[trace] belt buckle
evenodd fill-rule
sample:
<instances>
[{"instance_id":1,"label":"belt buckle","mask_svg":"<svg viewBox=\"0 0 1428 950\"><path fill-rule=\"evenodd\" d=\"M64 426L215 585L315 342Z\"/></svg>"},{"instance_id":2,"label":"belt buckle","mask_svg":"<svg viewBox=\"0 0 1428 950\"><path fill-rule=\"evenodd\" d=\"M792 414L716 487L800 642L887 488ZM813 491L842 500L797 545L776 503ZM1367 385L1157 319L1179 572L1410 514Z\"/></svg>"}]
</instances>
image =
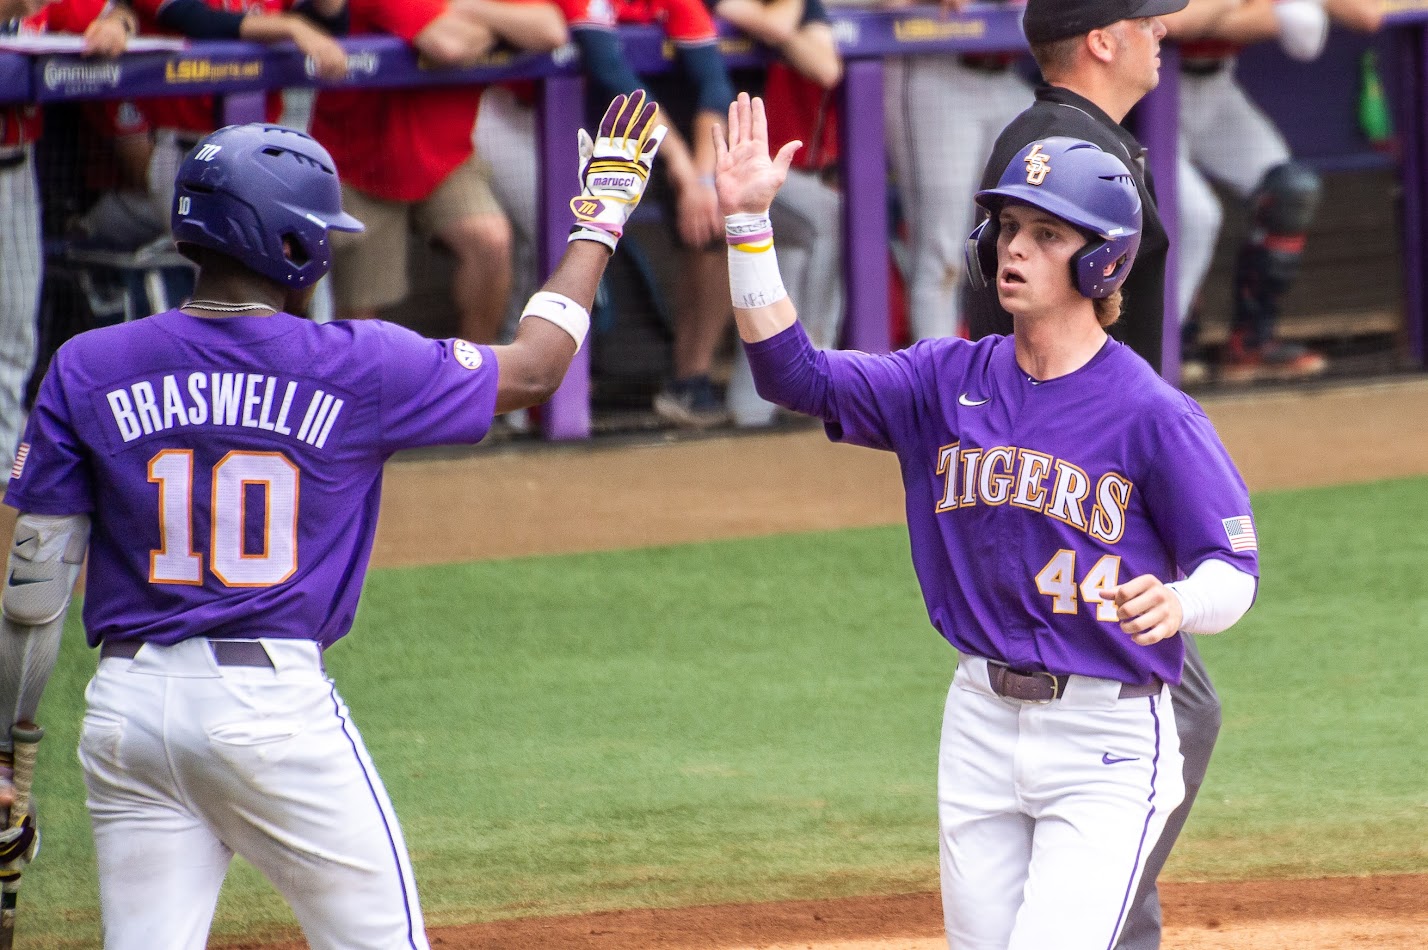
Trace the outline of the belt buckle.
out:
<instances>
[{"instance_id":1,"label":"belt buckle","mask_svg":"<svg viewBox=\"0 0 1428 950\"><path fill-rule=\"evenodd\" d=\"M1038 704L1048 704L1059 698L1060 687L1059 682L1056 676L1046 671L1034 671L1031 675L1035 677L1045 677L1050 684L1051 688L1051 698L1044 700L1031 700L1029 701Z\"/></svg>"}]
</instances>

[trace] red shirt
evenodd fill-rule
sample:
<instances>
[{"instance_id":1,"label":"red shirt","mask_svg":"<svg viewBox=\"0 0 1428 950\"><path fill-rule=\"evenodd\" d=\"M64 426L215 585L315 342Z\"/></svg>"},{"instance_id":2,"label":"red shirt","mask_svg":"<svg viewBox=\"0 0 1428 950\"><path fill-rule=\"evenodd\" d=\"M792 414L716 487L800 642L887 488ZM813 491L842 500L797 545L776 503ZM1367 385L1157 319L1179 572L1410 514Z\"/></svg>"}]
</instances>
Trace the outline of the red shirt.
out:
<instances>
[{"instance_id":1,"label":"red shirt","mask_svg":"<svg viewBox=\"0 0 1428 950\"><path fill-rule=\"evenodd\" d=\"M30 16L18 19L19 34L37 34L49 31L81 34L98 16L105 4L105 0L60 0ZM13 149L38 140L42 128L40 108L32 104L0 106L0 148Z\"/></svg>"},{"instance_id":2,"label":"red shirt","mask_svg":"<svg viewBox=\"0 0 1428 950\"><path fill-rule=\"evenodd\" d=\"M174 129L202 135L218 128L214 97L209 95L146 97L138 103L152 127ZM241 14L257 11L273 14L289 11L297 0L202 0L206 5L214 9ZM133 8L139 19L139 34L172 36L177 34L158 23L157 15L174 0L131 0ZM269 122L276 122L282 114L281 90L269 90L266 99L266 117Z\"/></svg>"},{"instance_id":3,"label":"red shirt","mask_svg":"<svg viewBox=\"0 0 1428 950\"><path fill-rule=\"evenodd\" d=\"M310 132L332 153L342 181L368 194L389 201L414 202L427 198L448 175L472 155L474 147L472 139L483 85L470 84L447 87L418 87L387 90L322 90L316 99ZM448 9L445 0L349 0L350 34L390 33L409 43ZM546 0L504 0L508 2L542 2Z\"/></svg>"},{"instance_id":4,"label":"red shirt","mask_svg":"<svg viewBox=\"0 0 1428 950\"><path fill-rule=\"evenodd\" d=\"M660 25L671 41L688 43L710 41L717 38L717 32L711 16L701 0L590 0L591 5L609 3L619 24L641 25L652 24Z\"/></svg>"},{"instance_id":5,"label":"red shirt","mask_svg":"<svg viewBox=\"0 0 1428 950\"><path fill-rule=\"evenodd\" d=\"M1180 51L1182 59L1221 59L1239 54L1243 48L1243 44L1220 40L1208 39L1188 41L1180 44Z\"/></svg>"},{"instance_id":6,"label":"red shirt","mask_svg":"<svg viewBox=\"0 0 1428 950\"><path fill-rule=\"evenodd\" d=\"M789 141L800 140L804 146L794 155L793 166L807 171L820 172L837 163L839 156L838 102L836 91L823 89L780 60L769 65L764 95L767 110L770 150L775 152Z\"/></svg>"}]
</instances>

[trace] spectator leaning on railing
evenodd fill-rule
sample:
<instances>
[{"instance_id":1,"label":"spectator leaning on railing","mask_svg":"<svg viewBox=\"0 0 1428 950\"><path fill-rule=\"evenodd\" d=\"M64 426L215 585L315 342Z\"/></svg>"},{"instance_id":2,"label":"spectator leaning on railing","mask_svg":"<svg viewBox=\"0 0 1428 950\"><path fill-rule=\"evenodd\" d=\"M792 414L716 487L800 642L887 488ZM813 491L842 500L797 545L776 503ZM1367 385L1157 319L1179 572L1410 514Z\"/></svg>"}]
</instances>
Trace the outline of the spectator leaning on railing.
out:
<instances>
[{"instance_id":1,"label":"spectator leaning on railing","mask_svg":"<svg viewBox=\"0 0 1428 950\"><path fill-rule=\"evenodd\" d=\"M1282 299L1298 276L1307 234L1317 210L1321 186L1315 170L1293 158L1281 133L1239 84L1235 76L1235 60L1242 46L1275 39L1292 58L1307 61L1317 58L1324 46L1331 18L1362 32L1374 32L1381 25L1382 7L1378 0L1243 0L1217 12L1202 39L1182 45L1180 88L1179 233L1179 287L1185 381L1199 381L1209 374L1198 352L1196 300L1210 265L1223 213L1209 180L1223 184L1248 210L1250 228L1237 256L1233 287L1231 334L1219 366L1219 378L1227 383L1316 377L1327 369L1327 358L1303 344L1281 337L1279 321ZM1212 5L1220 0L1197 0L1191 6Z\"/></svg>"},{"instance_id":2,"label":"spectator leaning on railing","mask_svg":"<svg viewBox=\"0 0 1428 950\"><path fill-rule=\"evenodd\" d=\"M36 319L40 295L42 268L40 207L33 148L43 129L40 109L32 104L0 106L0 455L8 471L27 417L23 398L36 354ZM121 7L106 7L102 0L0 0L0 35L35 34L49 31L83 33L85 55L112 56L122 53L134 28L131 12Z\"/></svg>"},{"instance_id":3,"label":"spectator leaning on railing","mask_svg":"<svg viewBox=\"0 0 1428 950\"><path fill-rule=\"evenodd\" d=\"M381 308L401 301L408 294L407 267L408 232L412 224L425 239L441 242L455 257L451 291L459 319L458 335L473 342L494 343L498 338L511 286L511 228L492 191L490 165L474 150L473 137L483 86L466 83L444 87L390 90L324 90L316 97L312 134L331 151L343 178L344 200L368 226L364 234L343 235L334 242L333 287L340 318L372 318ZM434 67L471 67L502 43L523 49L549 52L568 38L557 6L541 0L351 0L350 8L352 34L391 33L410 43L424 60Z\"/></svg>"},{"instance_id":4,"label":"spectator leaning on railing","mask_svg":"<svg viewBox=\"0 0 1428 950\"><path fill-rule=\"evenodd\" d=\"M722 224L713 187L714 158L711 135L734 96L712 18L700 0L612 0L615 22L621 25L657 24L673 43L678 69L649 79L648 87L671 130L660 153L667 158L656 165L653 188L678 247L679 280L675 288L672 377L654 400L654 410L667 420L686 427L703 427L727 421L727 411L709 376L716 352L732 320L722 246L717 242ZM577 32L583 55L609 56L620 51L618 46L587 47L589 37Z\"/></svg>"},{"instance_id":5,"label":"spectator leaning on railing","mask_svg":"<svg viewBox=\"0 0 1428 950\"><path fill-rule=\"evenodd\" d=\"M345 0L127 0L138 16L138 30L141 35L181 36L196 40L245 40L262 43L293 42L312 60L318 77L338 80L346 75L346 53L332 36L345 32ZM175 176L182 159L196 142L221 124L215 117L215 98L211 95L154 97L138 102L156 136L149 174L149 187L160 220L168 221ZM266 121L276 122L282 112L281 90L267 92Z\"/></svg>"},{"instance_id":6,"label":"spectator leaning on railing","mask_svg":"<svg viewBox=\"0 0 1428 950\"><path fill-rule=\"evenodd\" d=\"M844 309L842 273L842 202L838 184L838 106L836 90L844 68L822 0L716 0L712 12L778 53L781 58L765 67L739 70L732 75L739 90L762 98L767 103L771 143L776 148L793 139L804 142L782 187L774 199L770 215L780 236L781 268L793 297L805 315L805 326L817 348L834 348L838 345ZM745 354L737 346L727 397L728 408L736 426L766 426L774 421L777 407L757 394Z\"/></svg>"}]
</instances>

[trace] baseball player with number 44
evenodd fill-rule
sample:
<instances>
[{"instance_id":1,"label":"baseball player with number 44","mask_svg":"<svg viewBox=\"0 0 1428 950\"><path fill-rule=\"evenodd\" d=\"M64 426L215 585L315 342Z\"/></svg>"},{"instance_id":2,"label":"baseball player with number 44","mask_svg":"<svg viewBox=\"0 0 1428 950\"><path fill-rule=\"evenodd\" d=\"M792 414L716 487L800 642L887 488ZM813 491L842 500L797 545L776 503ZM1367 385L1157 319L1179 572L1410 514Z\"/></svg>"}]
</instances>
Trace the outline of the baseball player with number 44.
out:
<instances>
[{"instance_id":1,"label":"baseball player with number 44","mask_svg":"<svg viewBox=\"0 0 1428 950\"><path fill-rule=\"evenodd\" d=\"M717 132L717 189L727 225L731 287L738 326L761 396L822 420L832 439L895 452L901 464L913 563L933 626L961 655L946 703L937 773L943 910L951 950L1104 950L1114 944L1151 846L1184 792L1170 688L1181 677L1184 633L1214 634L1228 628L1249 609L1257 589L1258 553L1247 489L1202 409L1105 330L1119 315L1119 288L1134 262L1142 230L1140 196L1123 162L1085 141L1055 137L1030 144L1010 162L997 185L975 197L991 216L971 237L968 266L996 284L1001 304L1014 317L1012 336L928 339L890 356L813 349L779 277L768 211L798 142L770 157L762 103L742 95L730 110L728 142Z\"/></svg>"},{"instance_id":2,"label":"baseball player with number 44","mask_svg":"<svg viewBox=\"0 0 1428 950\"><path fill-rule=\"evenodd\" d=\"M653 105L638 92L615 98L595 138L580 132L581 182L568 249L542 291L531 297L513 343L491 348L459 339L430 340L382 320L316 324L302 318L315 284L330 266L330 231L363 228L342 209L338 178L327 150L304 133L269 125L232 126L208 135L179 169L173 214L173 239L200 267L194 297L177 310L80 335L60 348L44 379L4 501L20 510L4 589L0 649L0 718L4 730L34 710L52 667L71 589L88 546L84 627L101 660L87 690L80 749L97 852L106 950L199 950L205 943L222 882L235 852L259 869L288 900L313 950L427 949L410 862L393 808L343 701L323 669L322 654L352 626L376 528L383 464L399 448L479 442L497 413L537 404L556 389L585 336L595 289L647 179L662 134ZM15 797L0 781L0 808Z\"/></svg>"}]
</instances>

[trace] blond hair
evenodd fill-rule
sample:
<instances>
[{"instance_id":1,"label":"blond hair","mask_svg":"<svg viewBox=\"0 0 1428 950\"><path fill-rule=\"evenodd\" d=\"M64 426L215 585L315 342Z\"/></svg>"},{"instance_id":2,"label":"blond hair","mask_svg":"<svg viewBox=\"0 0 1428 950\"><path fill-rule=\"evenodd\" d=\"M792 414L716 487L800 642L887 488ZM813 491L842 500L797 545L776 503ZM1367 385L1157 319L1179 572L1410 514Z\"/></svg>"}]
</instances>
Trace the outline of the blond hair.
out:
<instances>
[{"instance_id":1,"label":"blond hair","mask_svg":"<svg viewBox=\"0 0 1428 950\"><path fill-rule=\"evenodd\" d=\"M1122 307L1122 292L1118 290L1107 297L1093 299L1094 310L1097 321L1103 329L1108 328L1116 323L1121 315Z\"/></svg>"}]
</instances>

